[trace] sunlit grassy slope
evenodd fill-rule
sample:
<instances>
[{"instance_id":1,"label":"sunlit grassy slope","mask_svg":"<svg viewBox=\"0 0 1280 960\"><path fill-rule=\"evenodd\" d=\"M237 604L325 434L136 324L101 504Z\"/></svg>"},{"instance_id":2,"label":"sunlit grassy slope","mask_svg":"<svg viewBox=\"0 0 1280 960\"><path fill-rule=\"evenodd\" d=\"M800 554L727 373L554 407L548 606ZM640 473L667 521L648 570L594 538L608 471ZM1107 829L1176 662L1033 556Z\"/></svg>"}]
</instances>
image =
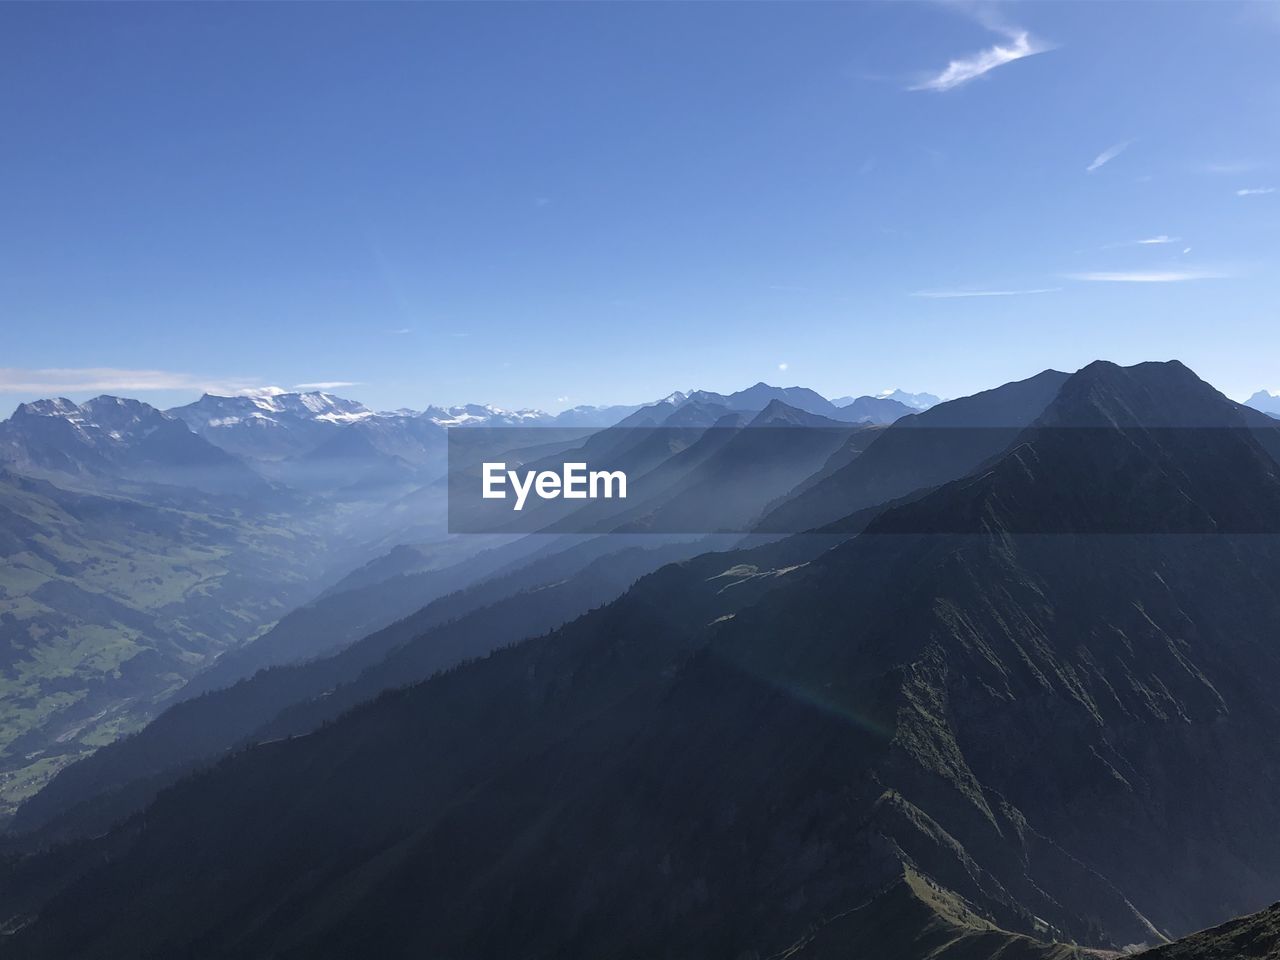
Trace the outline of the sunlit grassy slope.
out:
<instances>
[{"instance_id":1,"label":"sunlit grassy slope","mask_svg":"<svg viewBox=\"0 0 1280 960\"><path fill-rule=\"evenodd\" d=\"M0 472L0 746L0 817L8 813L66 763L142 724L152 703L226 648L245 642L304 597L308 537L288 529L275 520L209 504L156 506L121 498L70 492L44 482Z\"/></svg>"}]
</instances>

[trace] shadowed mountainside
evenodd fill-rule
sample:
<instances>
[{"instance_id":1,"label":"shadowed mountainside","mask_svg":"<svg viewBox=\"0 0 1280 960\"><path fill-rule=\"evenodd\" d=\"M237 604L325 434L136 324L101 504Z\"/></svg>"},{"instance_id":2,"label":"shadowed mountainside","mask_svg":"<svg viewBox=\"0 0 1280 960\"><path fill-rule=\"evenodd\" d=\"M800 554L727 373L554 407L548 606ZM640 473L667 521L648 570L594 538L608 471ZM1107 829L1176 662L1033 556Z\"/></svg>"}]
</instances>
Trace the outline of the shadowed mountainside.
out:
<instances>
[{"instance_id":1,"label":"shadowed mountainside","mask_svg":"<svg viewBox=\"0 0 1280 960\"><path fill-rule=\"evenodd\" d=\"M670 565L644 578L616 601L557 630L365 704L309 735L257 745L167 790L144 812L100 838L9 862L0 883L14 956L386 956L729 957L852 946L898 951L904 960L993 948L1010 956L1073 956L1071 942L1099 948L1158 942L1271 902L1280 865L1280 747L1274 626L1280 616L1280 537L1243 532L1280 521L1280 470L1249 418L1179 364L1092 365L1072 376L1034 424L980 471L880 514L862 535L816 555L792 541ZM1120 503L1144 506L1120 533L1108 531ZM888 890L877 911L859 916L857 906ZM903 918L889 930L876 927L879 913Z\"/></svg>"},{"instance_id":2,"label":"shadowed mountainside","mask_svg":"<svg viewBox=\"0 0 1280 960\"><path fill-rule=\"evenodd\" d=\"M1218 926L1189 936L1176 942L1141 954L1142 960L1273 960L1280 955L1280 904L1274 904L1269 908L1252 915L1234 919Z\"/></svg>"}]
</instances>

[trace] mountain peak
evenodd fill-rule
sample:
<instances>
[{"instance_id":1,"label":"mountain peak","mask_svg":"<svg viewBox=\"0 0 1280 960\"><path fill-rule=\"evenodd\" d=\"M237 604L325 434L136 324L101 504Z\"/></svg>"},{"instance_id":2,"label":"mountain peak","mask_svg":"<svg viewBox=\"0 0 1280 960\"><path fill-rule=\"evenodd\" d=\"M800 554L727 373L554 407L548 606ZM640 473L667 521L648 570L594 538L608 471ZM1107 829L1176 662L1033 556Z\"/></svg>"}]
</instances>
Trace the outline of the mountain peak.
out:
<instances>
[{"instance_id":1,"label":"mountain peak","mask_svg":"<svg viewBox=\"0 0 1280 960\"><path fill-rule=\"evenodd\" d=\"M1264 389L1256 391L1244 404L1261 412L1280 418L1280 393L1272 393Z\"/></svg>"},{"instance_id":2,"label":"mountain peak","mask_svg":"<svg viewBox=\"0 0 1280 960\"><path fill-rule=\"evenodd\" d=\"M838 411L837 418L849 422L860 422L864 421L879 425L890 424L903 417L919 411L895 399L884 397L861 396L854 398L841 398L848 402L834 404Z\"/></svg>"},{"instance_id":3,"label":"mountain peak","mask_svg":"<svg viewBox=\"0 0 1280 960\"><path fill-rule=\"evenodd\" d=\"M1124 367L1109 361L1098 360L1087 365L1068 378L1040 421L1042 426L1131 426L1152 428L1191 427L1221 427L1242 425L1237 406L1179 361L1147 362Z\"/></svg>"},{"instance_id":4,"label":"mountain peak","mask_svg":"<svg viewBox=\"0 0 1280 960\"><path fill-rule=\"evenodd\" d=\"M1126 367L1095 361L1068 378L1044 412L1003 453L966 478L952 482L911 504L888 510L868 528L877 532L1134 533L1255 533L1280 531L1280 481L1275 462L1260 443L1263 437L1241 413L1241 409L1179 362L1147 363Z\"/></svg>"},{"instance_id":5,"label":"mountain peak","mask_svg":"<svg viewBox=\"0 0 1280 960\"><path fill-rule=\"evenodd\" d=\"M773 426L838 427L848 427L844 423L792 406L780 398L774 398L747 424L752 427Z\"/></svg>"},{"instance_id":6,"label":"mountain peak","mask_svg":"<svg viewBox=\"0 0 1280 960\"><path fill-rule=\"evenodd\" d=\"M67 417L76 415L79 411L79 407L69 399L62 397L57 397L38 400L19 404L14 412L14 416L52 416Z\"/></svg>"}]
</instances>

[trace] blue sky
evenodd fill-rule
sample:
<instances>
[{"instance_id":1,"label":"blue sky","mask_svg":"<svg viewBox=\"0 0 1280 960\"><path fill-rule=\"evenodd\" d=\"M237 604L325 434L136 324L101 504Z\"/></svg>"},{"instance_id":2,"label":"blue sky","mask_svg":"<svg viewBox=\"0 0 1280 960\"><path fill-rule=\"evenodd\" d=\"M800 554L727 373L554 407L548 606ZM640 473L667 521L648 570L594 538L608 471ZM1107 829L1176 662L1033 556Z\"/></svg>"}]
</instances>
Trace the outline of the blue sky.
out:
<instances>
[{"instance_id":1,"label":"blue sky","mask_svg":"<svg viewBox=\"0 0 1280 960\"><path fill-rule=\"evenodd\" d=\"M472 401L544 407L648 400L677 388L733 389L760 380L810 386L832 396L898 387L956 396L1051 367L1074 369L1099 356L1121 362L1179 357L1232 396L1280 386L1280 124L1280 4L1098 2L986 4L541 4L0 5L0 392L0 406L47 394L126 393L166 406L211 390L321 383L380 408Z\"/></svg>"}]
</instances>

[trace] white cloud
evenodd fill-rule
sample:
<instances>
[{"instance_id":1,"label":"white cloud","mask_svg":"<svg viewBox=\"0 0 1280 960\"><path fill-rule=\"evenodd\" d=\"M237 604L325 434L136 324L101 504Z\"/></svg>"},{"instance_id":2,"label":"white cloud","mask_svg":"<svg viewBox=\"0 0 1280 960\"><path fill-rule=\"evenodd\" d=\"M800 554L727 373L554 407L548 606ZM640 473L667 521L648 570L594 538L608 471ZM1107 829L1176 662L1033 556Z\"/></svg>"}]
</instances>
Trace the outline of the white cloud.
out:
<instances>
[{"instance_id":1,"label":"white cloud","mask_svg":"<svg viewBox=\"0 0 1280 960\"><path fill-rule=\"evenodd\" d=\"M131 395L156 391L212 393L216 395L271 396L291 392L279 386L264 384L257 379L214 378L172 371L114 368L0 368L0 394L35 394L42 395L100 393ZM359 385L350 381L327 381L297 384L291 390L327 390Z\"/></svg>"},{"instance_id":2,"label":"white cloud","mask_svg":"<svg viewBox=\"0 0 1280 960\"><path fill-rule=\"evenodd\" d=\"M928 90L938 92L945 92L979 77L996 68L1021 59L1050 50L1052 47L1035 40L1024 30L1002 30L1008 41L1007 45L998 44L965 58L950 61L947 67L935 75L907 89L914 91Z\"/></svg>"},{"instance_id":3,"label":"white cloud","mask_svg":"<svg viewBox=\"0 0 1280 960\"><path fill-rule=\"evenodd\" d=\"M1259 195L1263 195L1275 193L1277 188L1273 187L1257 187L1253 188L1244 188L1236 190L1236 195L1240 197Z\"/></svg>"},{"instance_id":4,"label":"white cloud","mask_svg":"<svg viewBox=\"0 0 1280 960\"><path fill-rule=\"evenodd\" d=\"M1238 175L1258 170L1263 166L1260 162L1251 160L1226 162L1210 163L1204 167L1206 172L1219 175Z\"/></svg>"},{"instance_id":5,"label":"white cloud","mask_svg":"<svg viewBox=\"0 0 1280 960\"><path fill-rule=\"evenodd\" d=\"M778 371L787 371L789 367L789 364L785 362L778 363Z\"/></svg>"},{"instance_id":6,"label":"white cloud","mask_svg":"<svg viewBox=\"0 0 1280 960\"><path fill-rule=\"evenodd\" d=\"M1101 271L1099 272L1089 272L1069 275L1071 279L1092 282L1148 283L1169 283L1209 279L1227 279L1227 274L1219 272L1199 271L1179 271L1115 272Z\"/></svg>"},{"instance_id":7,"label":"white cloud","mask_svg":"<svg viewBox=\"0 0 1280 960\"><path fill-rule=\"evenodd\" d=\"M932 299L948 299L978 297L1002 297L1054 293L1062 291L1060 286L1052 288L1014 289L980 290L925 290L912 292L909 296Z\"/></svg>"},{"instance_id":8,"label":"white cloud","mask_svg":"<svg viewBox=\"0 0 1280 960\"><path fill-rule=\"evenodd\" d=\"M360 382L346 381L324 381L320 382L312 382L295 384L293 389L307 391L322 391L345 388L360 385Z\"/></svg>"},{"instance_id":9,"label":"white cloud","mask_svg":"<svg viewBox=\"0 0 1280 960\"><path fill-rule=\"evenodd\" d=\"M1090 163L1086 169L1086 173L1093 173L1098 169L1105 165L1125 151L1133 142L1132 139L1112 145L1102 152Z\"/></svg>"},{"instance_id":10,"label":"white cloud","mask_svg":"<svg viewBox=\"0 0 1280 960\"><path fill-rule=\"evenodd\" d=\"M151 391L193 391L228 394L259 387L259 383L249 379L229 380L158 370L113 368L0 368L0 393L63 394L98 392L130 394Z\"/></svg>"},{"instance_id":11,"label":"white cloud","mask_svg":"<svg viewBox=\"0 0 1280 960\"><path fill-rule=\"evenodd\" d=\"M1135 240L1109 243L1102 245L1101 249L1114 249L1135 246L1155 246L1182 243L1182 237L1160 234Z\"/></svg>"}]
</instances>

